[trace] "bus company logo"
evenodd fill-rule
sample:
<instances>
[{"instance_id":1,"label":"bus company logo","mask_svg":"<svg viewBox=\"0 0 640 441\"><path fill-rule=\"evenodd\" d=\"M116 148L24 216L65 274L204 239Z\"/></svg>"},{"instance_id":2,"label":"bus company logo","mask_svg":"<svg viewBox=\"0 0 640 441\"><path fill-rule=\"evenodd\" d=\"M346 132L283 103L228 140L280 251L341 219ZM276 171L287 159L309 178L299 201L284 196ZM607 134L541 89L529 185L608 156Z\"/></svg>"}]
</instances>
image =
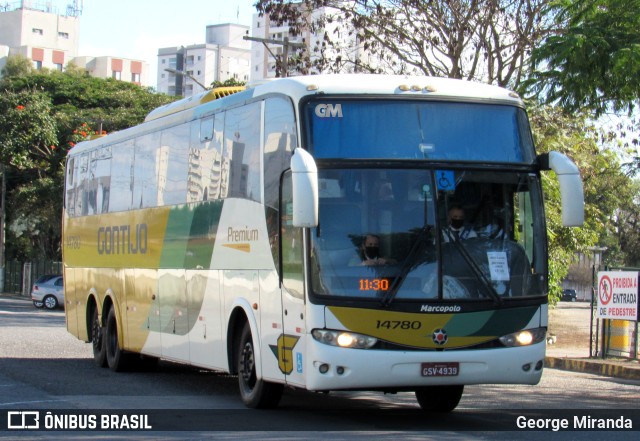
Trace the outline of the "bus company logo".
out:
<instances>
[{"instance_id":1,"label":"bus company logo","mask_svg":"<svg viewBox=\"0 0 640 441\"><path fill-rule=\"evenodd\" d=\"M17 429L38 430L40 427L40 416L39 411L9 411L7 414L7 429L11 429L13 430Z\"/></svg>"},{"instance_id":2,"label":"bus company logo","mask_svg":"<svg viewBox=\"0 0 640 441\"><path fill-rule=\"evenodd\" d=\"M343 116L341 104L318 104L315 108L315 113L317 117L322 118L342 118Z\"/></svg>"},{"instance_id":3,"label":"bus company logo","mask_svg":"<svg viewBox=\"0 0 640 441\"><path fill-rule=\"evenodd\" d=\"M441 346L445 344L448 340L448 338L447 334L445 330L441 328L439 328L434 331L432 335L432 339L434 343Z\"/></svg>"}]
</instances>

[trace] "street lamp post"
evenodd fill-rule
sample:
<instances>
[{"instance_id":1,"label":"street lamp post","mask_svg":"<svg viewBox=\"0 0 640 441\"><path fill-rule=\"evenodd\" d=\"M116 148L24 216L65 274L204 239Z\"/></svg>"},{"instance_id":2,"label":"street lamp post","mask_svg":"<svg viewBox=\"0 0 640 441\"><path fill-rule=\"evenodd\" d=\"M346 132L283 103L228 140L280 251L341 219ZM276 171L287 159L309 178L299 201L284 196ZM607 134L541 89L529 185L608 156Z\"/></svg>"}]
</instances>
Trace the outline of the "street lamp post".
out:
<instances>
[{"instance_id":1,"label":"street lamp post","mask_svg":"<svg viewBox=\"0 0 640 441\"><path fill-rule=\"evenodd\" d=\"M164 70L168 72L173 73L177 75L179 75L185 78L189 78L190 79L201 87L202 87L204 91L210 89L204 85L194 77L190 74L186 72L171 68L165 68Z\"/></svg>"},{"instance_id":2,"label":"street lamp post","mask_svg":"<svg viewBox=\"0 0 640 441\"><path fill-rule=\"evenodd\" d=\"M6 179L6 168L4 164L0 164L0 204L0 292L4 292L5 282L5 219L6 211L5 207Z\"/></svg>"},{"instance_id":3,"label":"street lamp post","mask_svg":"<svg viewBox=\"0 0 640 441\"><path fill-rule=\"evenodd\" d=\"M597 296L596 283L597 279L596 274L596 260L598 263L598 270L599 268L602 257L602 253L608 249L607 247L602 247L594 246L587 249L593 253L592 270L591 304L590 334L590 352L589 357L592 358L597 355L598 339L599 331L598 322L596 322L595 343L593 336L593 328L594 312L596 304L596 294ZM594 346L596 350L596 354L594 354Z\"/></svg>"}]
</instances>

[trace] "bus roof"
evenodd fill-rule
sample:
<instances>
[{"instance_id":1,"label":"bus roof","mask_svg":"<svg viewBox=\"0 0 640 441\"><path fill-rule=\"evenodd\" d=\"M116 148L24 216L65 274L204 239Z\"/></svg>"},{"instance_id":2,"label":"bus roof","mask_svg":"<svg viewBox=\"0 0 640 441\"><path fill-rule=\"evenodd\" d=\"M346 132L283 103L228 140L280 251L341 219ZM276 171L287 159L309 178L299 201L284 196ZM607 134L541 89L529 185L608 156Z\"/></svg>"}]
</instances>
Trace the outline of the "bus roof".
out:
<instances>
[{"instance_id":1,"label":"bus roof","mask_svg":"<svg viewBox=\"0 0 640 441\"><path fill-rule=\"evenodd\" d=\"M255 96L269 93L280 92L291 95L295 100L307 95L324 94L388 95L425 96L455 99L488 100L507 101L519 106L523 105L521 99L515 92L496 86L463 80L422 76L384 75L372 74L325 74L321 75L300 76L277 79L263 83L255 87Z\"/></svg>"},{"instance_id":2,"label":"bus roof","mask_svg":"<svg viewBox=\"0 0 640 441\"><path fill-rule=\"evenodd\" d=\"M210 108L232 105L272 94L283 94L289 96L297 103L306 96L335 94L339 95L376 96L395 96L439 98L453 100L505 102L523 108L523 102L516 93L503 88L482 83L453 79L422 76L389 75L371 74L322 74L273 79L254 84L250 84L246 87L218 88L162 106L150 112L142 124L147 132L162 128L169 123L175 123L176 119L184 121L196 118L204 111L211 111ZM136 131L136 126L95 140L83 141L70 150L69 155L91 150L95 146L115 142L129 137L132 131Z\"/></svg>"}]
</instances>

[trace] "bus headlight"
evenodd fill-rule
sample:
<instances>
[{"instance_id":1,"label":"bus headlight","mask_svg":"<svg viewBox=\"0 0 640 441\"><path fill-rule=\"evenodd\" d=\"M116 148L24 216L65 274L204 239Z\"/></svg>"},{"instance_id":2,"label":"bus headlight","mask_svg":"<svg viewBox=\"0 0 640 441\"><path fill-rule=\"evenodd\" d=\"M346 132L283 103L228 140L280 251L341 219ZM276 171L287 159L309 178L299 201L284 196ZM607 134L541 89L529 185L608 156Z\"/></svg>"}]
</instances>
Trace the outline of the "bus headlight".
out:
<instances>
[{"instance_id":1,"label":"bus headlight","mask_svg":"<svg viewBox=\"0 0 640 441\"><path fill-rule=\"evenodd\" d=\"M546 328L535 328L533 329L523 330L518 332L506 335L499 338L503 345L509 347L522 346L526 346L538 343L544 340L546 335Z\"/></svg>"},{"instance_id":2,"label":"bus headlight","mask_svg":"<svg viewBox=\"0 0 640 441\"><path fill-rule=\"evenodd\" d=\"M376 344L377 340L376 338L356 333L322 329L314 329L311 334L316 341L329 345L347 348L364 349L370 348Z\"/></svg>"}]
</instances>

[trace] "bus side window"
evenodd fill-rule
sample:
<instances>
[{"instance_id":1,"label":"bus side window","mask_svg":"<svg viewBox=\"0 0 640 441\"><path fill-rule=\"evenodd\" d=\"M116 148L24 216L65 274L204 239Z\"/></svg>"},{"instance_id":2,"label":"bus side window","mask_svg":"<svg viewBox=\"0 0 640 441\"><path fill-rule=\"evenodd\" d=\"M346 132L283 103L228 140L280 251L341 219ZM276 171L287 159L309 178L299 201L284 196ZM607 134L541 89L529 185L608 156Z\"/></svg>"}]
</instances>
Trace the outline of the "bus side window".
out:
<instances>
[{"instance_id":1,"label":"bus side window","mask_svg":"<svg viewBox=\"0 0 640 441\"><path fill-rule=\"evenodd\" d=\"M88 187L84 189L88 194L88 214L99 214L109 212L109 202L110 192L111 174L112 146L104 146L99 149L91 153L91 160Z\"/></svg>"},{"instance_id":2,"label":"bus side window","mask_svg":"<svg viewBox=\"0 0 640 441\"><path fill-rule=\"evenodd\" d=\"M222 197L233 197L250 199L255 201L262 202L262 192L260 179L261 155L260 147L261 143L260 136L261 128L260 124L262 103L258 102L226 111L225 119L224 142L224 161L228 163L226 180L226 189L223 189Z\"/></svg>"},{"instance_id":3,"label":"bus side window","mask_svg":"<svg viewBox=\"0 0 640 441\"><path fill-rule=\"evenodd\" d=\"M214 116L209 117L205 118L200 121L200 142L204 143L212 140L213 138L214 120Z\"/></svg>"},{"instance_id":4,"label":"bus side window","mask_svg":"<svg viewBox=\"0 0 640 441\"><path fill-rule=\"evenodd\" d=\"M277 240L279 236L278 225L278 207L280 179L283 171L289 168L292 152L296 145L295 119L292 104L288 99L277 97L265 99L264 116L264 199L266 216L268 220L267 226L275 267L279 266L279 258Z\"/></svg>"},{"instance_id":5,"label":"bus side window","mask_svg":"<svg viewBox=\"0 0 640 441\"><path fill-rule=\"evenodd\" d=\"M154 132L136 138L135 143L134 170L133 202L132 209L147 208L157 206L158 200L158 162L156 158L159 152L160 144L160 132Z\"/></svg>"},{"instance_id":6,"label":"bus side window","mask_svg":"<svg viewBox=\"0 0 640 441\"><path fill-rule=\"evenodd\" d=\"M75 180L76 182L75 211L75 215L78 216L85 215L87 210L86 207L87 203L85 190L87 186L89 161L89 154L85 153L79 157L79 162Z\"/></svg>"},{"instance_id":7,"label":"bus side window","mask_svg":"<svg viewBox=\"0 0 640 441\"><path fill-rule=\"evenodd\" d=\"M292 199L291 171L289 169L283 177L282 182L280 212L281 244L282 282L288 293L297 298L304 298L303 267L302 229L292 226Z\"/></svg>"},{"instance_id":8,"label":"bus side window","mask_svg":"<svg viewBox=\"0 0 640 441\"><path fill-rule=\"evenodd\" d=\"M189 147L189 153L187 187L187 202L194 202L220 199L220 194L222 171L222 145L224 122L224 111L213 116L202 120L193 121L191 125L191 139Z\"/></svg>"},{"instance_id":9,"label":"bus side window","mask_svg":"<svg viewBox=\"0 0 640 441\"><path fill-rule=\"evenodd\" d=\"M111 188L109 200L109 211L113 212L130 210L132 206L133 178L134 145L134 141L131 139L113 146L113 154L111 168Z\"/></svg>"},{"instance_id":10,"label":"bus side window","mask_svg":"<svg viewBox=\"0 0 640 441\"><path fill-rule=\"evenodd\" d=\"M67 167L66 171L67 175L66 194L65 200L64 202L66 211L69 216L75 216L75 202L74 179L74 175L76 172L76 158L71 158L67 163Z\"/></svg>"},{"instance_id":11,"label":"bus side window","mask_svg":"<svg viewBox=\"0 0 640 441\"><path fill-rule=\"evenodd\" d=\"M226 112L216 113L213 128L213 138L211 143L209 144L213 150L211 164L208 168L210 174L209 191L209 199L218 199L222 197L222 180L223 158L224 128Z\"/></svg>"},{"instance_id":12,"label":"bus side window","mask_svg":"<svg viewBox=\"0 0 640 441\"><path fill-rule=\"evenodd\" d=\"M188 169L190 132L188 124L182 124L162 131L159 155L158 186L158 203L160 206L181 204L186 202L187 194L187 179Z\"/></svg>"}]
</instances>

